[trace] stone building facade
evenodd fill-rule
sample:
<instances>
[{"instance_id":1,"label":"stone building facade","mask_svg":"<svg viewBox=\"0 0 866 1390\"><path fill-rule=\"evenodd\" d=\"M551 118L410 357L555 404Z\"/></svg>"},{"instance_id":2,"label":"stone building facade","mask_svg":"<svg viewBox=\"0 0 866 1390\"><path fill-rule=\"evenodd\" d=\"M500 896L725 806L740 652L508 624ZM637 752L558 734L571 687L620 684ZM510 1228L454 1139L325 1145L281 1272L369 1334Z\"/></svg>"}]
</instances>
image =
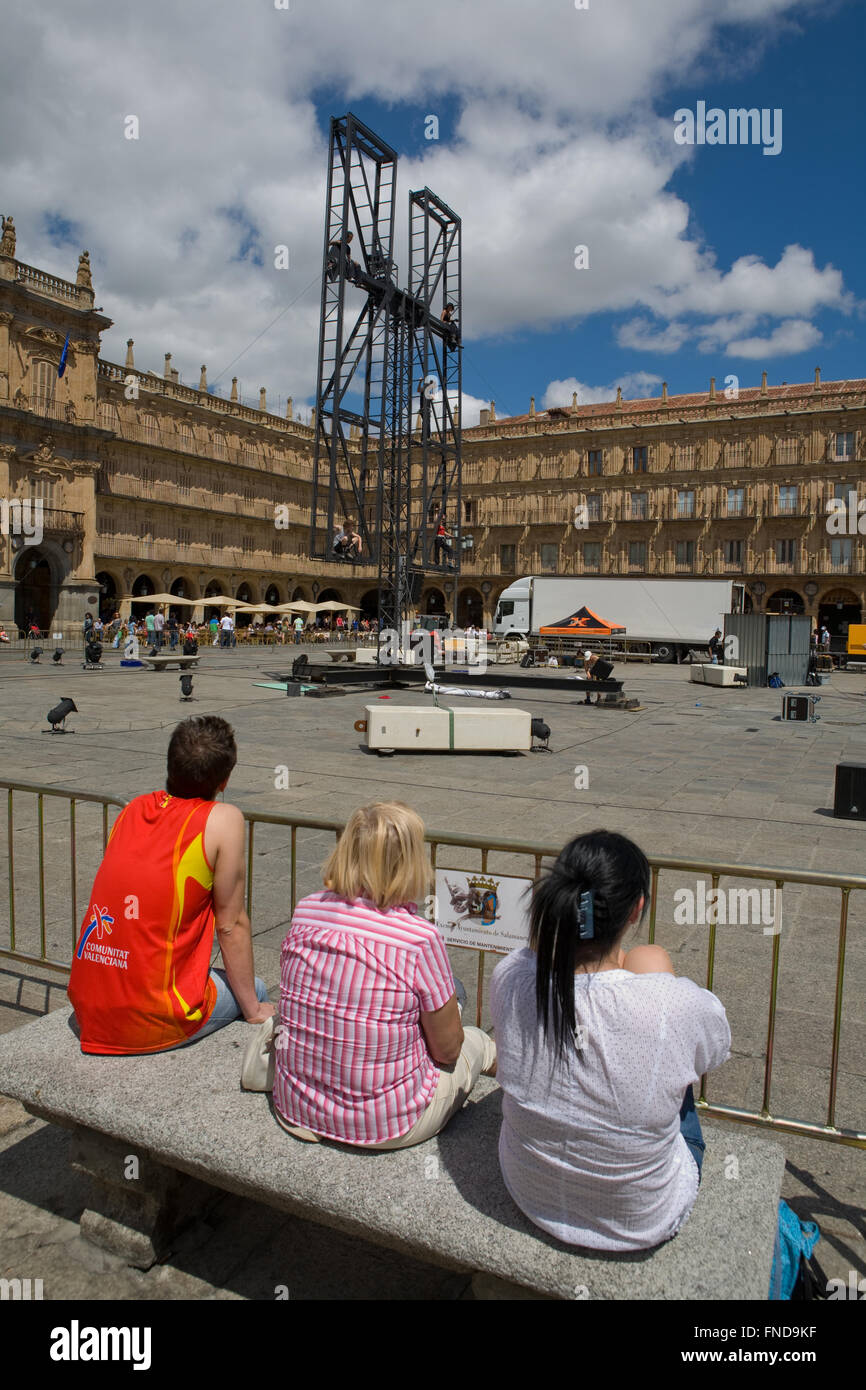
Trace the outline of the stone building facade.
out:
<instances>
[{"instance_id":1,"label":"stone building facade","mask_svg":"<svg viewBox=\"0 0 866 1390\"><path fill-rule=\"evenodd\" d=\"M4 533L0 538L0 622L10 625L32 615L42 629L76 627L86 611L127 612L130 600L165 591L198 601L219 593L254 602L336 598L376 612L375 569L308 559L314 428L270 412L263 388L258 410L240 403L235 382L228 400L208 392L204 366L197 389L180 384L168 353L161 376L136 368L132 339L122 366L100 358L100 336L112 323L95 307L88 254L80 256L75 282L55 278L17 259L15 225L6 217L0 241L0 496ZM866 613L866 514L855 524L866 468L866 380L822 383L818 371L812 383L745 390L676 396L582 405L497 420L494 406L463 434L462 561L460 576L429 575L419 599L419 611L455 614L459 623L491 624L498 595L514 578L526 574L727 576L744 583L756 609L809 613L837 631ZM846 530L828 530L827 499L856 499ZM15 531L23 503L40 503L41 541Z\"/></svg>"}]
</instances>

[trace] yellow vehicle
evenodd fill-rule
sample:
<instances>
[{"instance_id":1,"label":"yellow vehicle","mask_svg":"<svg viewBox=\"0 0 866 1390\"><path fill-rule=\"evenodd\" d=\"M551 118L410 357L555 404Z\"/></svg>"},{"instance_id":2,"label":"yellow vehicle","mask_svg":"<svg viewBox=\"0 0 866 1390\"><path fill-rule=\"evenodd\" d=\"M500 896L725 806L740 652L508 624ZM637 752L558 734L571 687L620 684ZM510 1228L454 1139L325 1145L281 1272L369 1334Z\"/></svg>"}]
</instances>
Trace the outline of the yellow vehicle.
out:
<instances>
[{"instance_id":1,"label":"yellow vehicle","mask_svg":"<svg viewBox=\"0 0 866 1390\"><path fill-rule=\"evenodd\" d=\"M866 624L853 624L849 625L848 637L847 654L849 658L866 661Z\"/></svg>"}]
</instances>

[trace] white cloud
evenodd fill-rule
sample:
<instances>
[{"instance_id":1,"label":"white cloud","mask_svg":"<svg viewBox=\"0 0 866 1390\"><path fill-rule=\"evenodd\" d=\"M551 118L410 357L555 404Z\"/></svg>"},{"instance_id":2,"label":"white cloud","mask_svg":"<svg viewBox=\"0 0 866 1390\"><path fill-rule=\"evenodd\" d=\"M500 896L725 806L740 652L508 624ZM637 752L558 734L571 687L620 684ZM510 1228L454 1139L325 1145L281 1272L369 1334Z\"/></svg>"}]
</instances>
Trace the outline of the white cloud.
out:
<instances>
[{"instance_id":1,"label":"white cloud","mask_svg":"<svg viewBox=\"0 0 866 1390\"><path fill-rule=\"evenodd\" d=\"M674 321L663 327L657 327L646 318L635 318L619 327L616 337L619 346L645 352L670 353L677 352L693 334L693 329L680 322Z\"/></svg>"},{"instance_id":2,"label":"white cloud","mask_svg":"<svg viewBox=\"0 0 866 1390\"><path fill-rule=\"evenodd\" d=\"M617 387L621 387L624 400L649 398L661 384L662 378L647 372L631 372L617 377L610 385L592 386L572 378L551 381L546 388L542 403L544 409L556 406L571 406L573 394L577 393L578 405L610 402L616 398Z\"/></svg>"},{"instance_id":3,"label":"white cloud","mask_svg":"<svg viewBox=\"0 0 866 1390\"><path fill-rule=\"evenodd\" d=\"M664 0L611 0L579 12L568 4L528 5L525 0L439 0L435 7L378 0L374 8L349 0L293 0L288 11L225 0L150 0L146 7L99 0L44 0L5 19L0 57L0 128L16 132L0 153L5 211L15 214L20 258L74 280L77 247L54 240L42 219L51 213L76 223L92 258L97 299L117 324L103 339L103 356L122 363L127 336L136 338L136 363L160 370L166 350L186 381L196 384L201 361L227 394L234 373L248 399L267 384L270 399L310 399L315 377L327 140L317 123L314 96L323 89L337 92L340 112L373 97L392 103L410 99L444 120L423 158L401 159L397 202L398 262L404 267L406 190L428 184L464 216L464 323L466 338L572 323L596 312L649 312L660 328L625 327L638 350L671 351L685 320L753 314L807 320L822 308L850 308L839 270L817 267L810 249L791 245L772 268L746 253L725 272L689 231L690 207L668 189L672 174L695 153L675 144L666 86L734 63L748 67L784 21L811 9L801 0ZM749 38L726 59L717 41L721 28L734 24ZM139 140L124 139L124 118L132 113L140 119ZM273 247L290 248L290 270L274 269ZM590 269L574 269L574 246L589 246ZM293 306L247 352L243 350L294 299ZM443 118L457 104L456 129Z\"/></svg>"},{"instance_id":4,"label":"white cloud","mask_svg":"<svg viewBox=\"0 0 866 1390\"><path fill-rule=\"evenodd\" d=\"M822 339L822 334L811 324L803 320L792 319L781 322L770 334L764 337L755 336L729 342L726 350L729 355L752 359L761 358L766 359L773 356L784 356L802 352L818 344Z\"/></svg>"}]
</instances>

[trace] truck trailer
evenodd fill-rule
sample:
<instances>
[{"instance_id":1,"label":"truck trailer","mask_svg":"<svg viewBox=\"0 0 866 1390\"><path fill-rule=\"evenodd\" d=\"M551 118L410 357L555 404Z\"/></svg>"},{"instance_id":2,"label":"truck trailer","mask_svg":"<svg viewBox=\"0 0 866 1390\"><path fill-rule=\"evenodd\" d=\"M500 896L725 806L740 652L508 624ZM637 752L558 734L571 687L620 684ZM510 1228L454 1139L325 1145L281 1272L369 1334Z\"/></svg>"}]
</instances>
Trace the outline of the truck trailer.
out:
<instances>
[{"instance_id":1,"label":"truck trailer","mask_svg":"<svg viewBox=\"0 0 866 1390\"><path fill-rule=\"evenodd\" d=\"M590 578L531 576L514 581L500 596L494 619L494 637L523 637L543 642L559 638L578 647L603 648L613 653L620 651L644 652L659 662L683 661L691 648L705 649L716 628L724 631L724 615L743 611L744 585L725 579L642 579L626 577Z\"/></svg>"}]
</instances>

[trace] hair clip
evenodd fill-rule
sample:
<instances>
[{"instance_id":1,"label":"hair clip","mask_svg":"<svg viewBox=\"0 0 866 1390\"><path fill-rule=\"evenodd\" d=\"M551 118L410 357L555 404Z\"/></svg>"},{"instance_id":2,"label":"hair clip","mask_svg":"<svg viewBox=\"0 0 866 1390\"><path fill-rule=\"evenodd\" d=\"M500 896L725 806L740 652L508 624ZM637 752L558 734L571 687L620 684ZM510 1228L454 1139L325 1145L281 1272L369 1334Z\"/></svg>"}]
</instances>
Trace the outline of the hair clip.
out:
<instances>
[{"instance_id":1,"label":"hair clip","mask_svg":"<svg viewBox=\"0 0 866 1390\"><path fill-rule=\"evenodd\" d=\"M580 895L577 917L578 935L580 940L594 940L594 908L592 891L587 891Z\"/></svg>"}]
</instances>

